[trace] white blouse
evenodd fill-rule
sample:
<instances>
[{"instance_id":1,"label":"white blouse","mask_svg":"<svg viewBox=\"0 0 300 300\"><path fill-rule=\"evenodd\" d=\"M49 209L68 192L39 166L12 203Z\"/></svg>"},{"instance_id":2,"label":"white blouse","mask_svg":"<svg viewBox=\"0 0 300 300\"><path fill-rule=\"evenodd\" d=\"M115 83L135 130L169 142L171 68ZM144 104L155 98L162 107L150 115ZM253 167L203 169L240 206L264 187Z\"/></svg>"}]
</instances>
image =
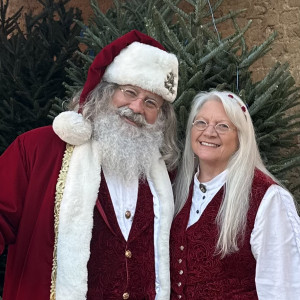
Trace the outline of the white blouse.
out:
<instances>
[{"instance_id":1,"label":"white blouse","mask_svg":"<svg viewBox=\"0 0 300 300\"><path fill-rule=\"evenodd\" d=\"M297 213L294 202L290 194L284 189L277 185L271 185L265 194L260 205L257 213L253 230L251 234L250 242L253 255L256 260L256 274L255 279L257 291L259 299L266 300L300 300L300 219ZM227 171L226 170L210 181L204 183L207 192L203 193L199 188L199 182L196 174L194 178L194 191L188 227L197 222L210 201L224 184Z\"/></svg>"}]
</instances>

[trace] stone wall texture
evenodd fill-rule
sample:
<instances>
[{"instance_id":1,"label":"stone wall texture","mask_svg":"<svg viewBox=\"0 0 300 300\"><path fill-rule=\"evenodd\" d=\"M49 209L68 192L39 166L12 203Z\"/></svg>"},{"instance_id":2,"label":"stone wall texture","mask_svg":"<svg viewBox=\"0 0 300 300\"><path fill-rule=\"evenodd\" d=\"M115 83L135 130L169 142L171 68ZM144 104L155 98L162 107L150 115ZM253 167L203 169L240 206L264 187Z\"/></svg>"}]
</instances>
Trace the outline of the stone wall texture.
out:
<instances>
[{"instance_id":1,"label":"stone wall texture","mask_svg":"<svg viewBox=\"0 0 300 300\"><path fill-rule=\"evenodd\" d=\"M252 69L254 73L254 79L260 80L277 61L283 63L288 62L290 66L290 70L295 79L298 86L300 85L300 0L243 0L239 1L235 0L224 0L220 9L223 13L227 13L231 10L247 8L246 12L242 13L238 21L240 26L246 25L249 20L252 20L252 25L245 35L248 46L251 47L261 44L273 31L277 31L278 35L275 41L272 45L271 51L258 61L254 65ZM222 32L226 33L226 28L221 28Z\"/></svg>"},{"instance_id":2,"label":"stone wall texture","mask_svg":"<svg viewBox=\"0 0 300 300\"><path fill-rule=\"evenodd\" d=\"M277 60L282 63L288 62L290 66L290 70L295 79L298 86L300 86L300 0L224 0L216 13L215 17L229 13L231 11L235 11L241 9L247 9L238 17L238 23L242 28L250 20L252 20L252 25L245 35L247 44L249 48L262 43L273 31L277 31L278 35L275 41L272 45L271 51L253 65L252 69L254 80L261 80L274 64ZM23 12L30 10L36 12L40 9L41 5L37 0L10 0L9 12L12 13L22 6L24 7ZM89 0L71 0L67 6L77 7L82 10L84 20L88 20L92 13ZM218 31L224 36L232 32L232 27L230 23L217 26ZM111 0L98 0L100 8L105 11L109 8L113 1ZM216 1L210 0L212 4ZM184 7L184 0L181 5Z\"/></svg>"}]
</instances>

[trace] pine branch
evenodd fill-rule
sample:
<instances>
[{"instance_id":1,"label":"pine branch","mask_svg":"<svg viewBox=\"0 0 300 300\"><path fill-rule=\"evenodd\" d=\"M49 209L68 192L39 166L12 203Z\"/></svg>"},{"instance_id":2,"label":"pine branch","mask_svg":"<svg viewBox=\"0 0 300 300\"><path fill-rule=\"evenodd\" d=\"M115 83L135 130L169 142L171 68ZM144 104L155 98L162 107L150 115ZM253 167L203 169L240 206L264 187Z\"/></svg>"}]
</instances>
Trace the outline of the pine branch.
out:
<instances>
[{"instance_id":1,"label":"pine branch","mask_svg":"<svg viewBox=\"0 0 300 300\"><path fill-rule=\"evenodd\" d=\"M163 0L163 2L168 4L169 8L179 16L176 17L180 17L182 19L188 20L189 18L189 14L185 12L177 6L177 5L179 1L177 1ZM161 15L163 16L161 17L164 17L166 13L165 13Z\"/></svg>"},{"instance_id":2,"label":"pine branch","mask_svg":"<svg viewBox=\"0 0 300 300\"><path fill-rule=\"evenodd\" d=\"M189 56L185 49L180 42L174 32L170 30L168 26L165 22L161 17L161 16L156 9L155 7L154 10L154 16L156 16L161 23L161 26L165 35L168 39L172 46L172 49L177 49L179 55L183 56L185 59L189 64L191 66L195 68L196 66L194 62Z\"/></svg>"},{"instance_id":3,"label":"pine branch","mask_svg":"<svg viewBox=\"0 0 300 300\"><path fill-rule=\"evenodd\" d=\"M238 34L231 40L227 40L227 41L222 43L216 48L211 52L199 60L199 65L203 65L213 58L215 56L220 52L225 51L225 52L229 50L242 36L248 29L251 24L251 21L248 22L248 23L239 34Z\"/></svg>"},{"instance_id":4,"label":"pine branch","mask_svg":"<svg viewBox=\"0 0 300 300\"><path fill-rule=\"evenodd\" d=\"M248 67L253 64L256 60L266 54L270 49L269 47L270 45L275 39L277 35L277 32L273 32L267 39L265 42L258 47L254 47L252 50L250 55L241 63L239 67L242 68Z\"/></svg>"},{"instance_id":5,"label":"pine branch","mask_svg":"<svg viewBox=\"0 0 300 300\"><path fill-rule=\"evenodd\" d=\"M276 164L274 164L268 167L268 168L270 171L270 172L275 174L278 173L282 173L287 170L288 170L293 167L297 167L300 166L300 158L299 156L295 156L293 157L289 157L288 159L284 159L280 161Z\"/></svg>"}]
</instances>

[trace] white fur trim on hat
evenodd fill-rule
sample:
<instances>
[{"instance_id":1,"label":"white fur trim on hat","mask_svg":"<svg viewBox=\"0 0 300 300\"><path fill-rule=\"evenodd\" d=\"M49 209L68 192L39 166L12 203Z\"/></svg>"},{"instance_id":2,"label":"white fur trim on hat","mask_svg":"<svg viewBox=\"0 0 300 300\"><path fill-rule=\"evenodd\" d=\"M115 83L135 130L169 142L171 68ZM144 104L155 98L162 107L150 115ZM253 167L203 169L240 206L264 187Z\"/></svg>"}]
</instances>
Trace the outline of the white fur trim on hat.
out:
<instances>
[{"instance_id":1,"label":"white fur trim on hat","mask_svg":"<svg viewBox=\"0 0 300 300\"><path fill-rule=\"evenodd\" d=\"M127 84L139 86L141 88L161 96L167 101L172 102L175 100L177 92L178 80L178 61L175 55L149 45L138 42L134 42L122 50L119 55L115 57L114 61L108 66L103 77L103 80L123 85Z\"/></svg>"},{"instance_id":2,"label":"white fur trim on hat","mask_svg":"<svg viewBox=\"0 0 300 300\"><path fill-rule=\"evenodd\" d=\"M69 144L77 146L85 143L91 138L92 132L92 125L88 120L84 119L82 115L76 112L72 111L66 111L61 113L54 119L53 124L53 129L56 134L64 141Z\"/></svg>"}]
</instances>

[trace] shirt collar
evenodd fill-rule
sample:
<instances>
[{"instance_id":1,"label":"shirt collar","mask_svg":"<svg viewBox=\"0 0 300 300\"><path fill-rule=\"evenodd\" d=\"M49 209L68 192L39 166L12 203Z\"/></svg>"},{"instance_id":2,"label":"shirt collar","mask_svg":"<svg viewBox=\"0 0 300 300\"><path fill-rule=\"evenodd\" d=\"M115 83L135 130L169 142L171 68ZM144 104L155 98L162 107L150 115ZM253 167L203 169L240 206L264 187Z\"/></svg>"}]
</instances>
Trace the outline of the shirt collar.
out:
<instances>
[{"instance_id":1,"label":"shirt collar","mask_svg":"<svg viewBox=\"0 0 300 300\"><path fill-rule=\"evenodd\" d=\"M229 171L225 170L219 174L211 180L207 182L201 182L201 184L205 185L206 189L206 191L212 191L216 189L220 189L221 186L223 186L226 180L226 176L228 172ZM195 175L194 176L194 185L198 187L199 189L200 182L198 179L199 169L199 167Z\"/></svg>"}]
</instances>

